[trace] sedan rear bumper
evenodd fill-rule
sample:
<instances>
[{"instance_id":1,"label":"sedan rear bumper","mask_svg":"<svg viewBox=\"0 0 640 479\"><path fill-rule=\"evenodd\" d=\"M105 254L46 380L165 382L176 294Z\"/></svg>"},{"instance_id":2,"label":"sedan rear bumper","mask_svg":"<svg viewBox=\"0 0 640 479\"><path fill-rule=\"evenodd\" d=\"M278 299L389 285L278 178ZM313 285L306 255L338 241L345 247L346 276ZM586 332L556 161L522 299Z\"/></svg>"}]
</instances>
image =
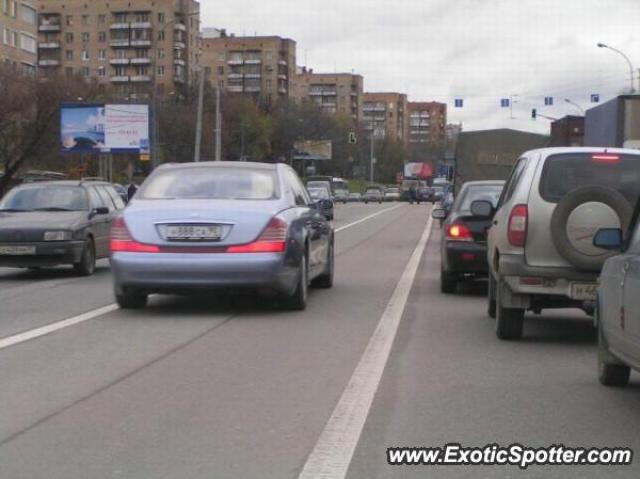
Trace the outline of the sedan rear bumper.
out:
<instances>
[{"instance_id":1,"label":"sedan rear bumper","mask_svg":"<svg viewBox=\"0 0 640 479\"><path fill-rule=\"evenodd\" d=\"M297 263L287 261L288 255L276 253L241 253L237 254L225 253L203 254L155 253L120 253L113 253L110 259L116 292L121 292L129 288L140 289L148 292L171 293L186 290L235 288L249 288L266 289L289 294L296 288L299 272Z\"/></svg>"},{"instance_id":2,"label":"sedan rear bumper","mask_svg":"<svg viewBox=\"0 0 640 479\"><path fill-rule=\"evenodd\" d=\"M0 246L19 247L30 247L35 248L35 254L20 255L0 254L0 266L21 268L26 267L42 267L76 263L80 261L84 246L84 241L62 241L60 242L11 243L6 243L0 244Z\"/></svg>"},{"instance_id":3,"label":"sedan rear bumper","mask_svg":"<svg viewBox=\"0 0 640 479\"><path fill-rule=\"evenodd\" d=\"M445 241L446 261L446 272L461 274L488 275L487 249L486 244L481 244L472 242L452 241Z\"/></svg>"}]
</instances>

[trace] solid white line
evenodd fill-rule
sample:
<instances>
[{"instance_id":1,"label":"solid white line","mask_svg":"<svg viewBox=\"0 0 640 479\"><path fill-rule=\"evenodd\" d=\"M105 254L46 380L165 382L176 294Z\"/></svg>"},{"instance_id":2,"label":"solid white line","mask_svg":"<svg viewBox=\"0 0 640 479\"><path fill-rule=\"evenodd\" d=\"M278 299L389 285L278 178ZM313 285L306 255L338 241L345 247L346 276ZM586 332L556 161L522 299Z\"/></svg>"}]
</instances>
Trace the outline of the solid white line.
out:
<instances>
[{"instance_id":1,"label":"solid white line","mask_svg":"<svg viewBox=\"0 0 640 479\"><path fill-rule=\"evenodd\" d=\"M6 338L0 339L0 350L33 339L46 335L71 326L90 320L118 309L118 305L114 303L79 315L18 334Z\"/></svg>"},{"instance_id":2,"label":"solid white line","mask_svg":"<svg viewBox=\"0 0 640 479\"><path fill-rule=\"evenodd\" d=\"M405 268L388 304L351 378L299 476L299 479L343 479L346 475L388 359L419 264L432 230L432 218L429 218L425 229Z\"/></svg>"},{"instance_id":3,"label":"solid white line","mask_svg":"<svg viewBox=\"0 0 640 479\"><path fill-rule=\"evenodd\" d=\"M403 206L404 205L400 204L389 208L386 208L377 212L364 217L356 221L346 225L340 227L335 229L336 234L337 233L344 230L356 225L364 222L370 219L387 212L394 210Z\"/></svg>"}]
</instances>

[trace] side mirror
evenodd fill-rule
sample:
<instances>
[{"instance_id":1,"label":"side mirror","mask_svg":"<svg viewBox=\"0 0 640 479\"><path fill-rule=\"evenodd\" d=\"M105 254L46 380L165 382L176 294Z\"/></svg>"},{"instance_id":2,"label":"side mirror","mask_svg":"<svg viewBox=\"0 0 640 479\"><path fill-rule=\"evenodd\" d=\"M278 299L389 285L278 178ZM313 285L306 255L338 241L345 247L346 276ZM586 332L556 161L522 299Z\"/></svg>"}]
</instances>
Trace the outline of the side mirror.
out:
<instances>
[{"instance_id":1,"label":"side mirror","mask_svg":"<svg viewBox=\"0 0 640 479\"><path fill-rule=\"evenodd\" d=\"M473 216L484 218L490 218L493 214L493 206L491 202L484 200L476 200L471 203L470 210Z\"/></svg>"},{"instance_id":2,"label":"side mirror","mask_svg":"<svg viewBox=\"0 0 640 479\"><path fill-rule=\"evenodd\" d=\"M433 219L444 220L448 215L447 211L445 209L441 208L437 208L432 211L432 217Z\"/></svg>"},{"instance_id":3,"label":"side mirror","mask_svg":"<svg viewBox=\"0 0 640 479\"><path fill-rule=\"evenodd\" d=\"M623 244L622 230L617 228L604 228L597 231L593 238L593 245L598 248L608 250L618 250L622 248Z\"/></svg>"},{"instance_id":4,"label":"side mirror","mask_svg":"<svg viewBox=\"0 0 640 479\"><path fill-rule=\"evenodd\" d=\"M94 208L93 213L95 215L106 215L110 213L110 212L109 208L105 207L96 207L98 208Z\"/></svg>"}]
</instances>

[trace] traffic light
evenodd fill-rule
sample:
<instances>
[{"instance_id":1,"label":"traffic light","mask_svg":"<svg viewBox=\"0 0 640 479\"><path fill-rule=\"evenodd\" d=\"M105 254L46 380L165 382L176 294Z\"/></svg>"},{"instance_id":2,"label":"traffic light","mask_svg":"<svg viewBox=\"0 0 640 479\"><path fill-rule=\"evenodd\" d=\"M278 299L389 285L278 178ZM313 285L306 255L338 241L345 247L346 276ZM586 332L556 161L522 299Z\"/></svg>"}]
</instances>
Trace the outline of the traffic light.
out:
<instances>
[{"instance_id":1,"label":"traffic light","mask_svg":"<svg viewBox=\"0 0 640 479\"><path fill-rule=\"evenodd\" d=\"M537 117L537 109L533 108L535 109L532 109L531 113L531 117L532 119L536 119Z\"/></svg>"}]
</instances>

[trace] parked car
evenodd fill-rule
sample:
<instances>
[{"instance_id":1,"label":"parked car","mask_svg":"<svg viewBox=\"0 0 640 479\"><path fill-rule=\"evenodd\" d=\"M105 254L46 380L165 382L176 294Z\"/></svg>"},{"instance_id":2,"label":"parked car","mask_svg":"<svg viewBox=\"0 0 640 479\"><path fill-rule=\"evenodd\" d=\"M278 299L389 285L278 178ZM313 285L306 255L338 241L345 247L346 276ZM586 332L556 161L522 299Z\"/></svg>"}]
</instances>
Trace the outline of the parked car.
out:
<instances>
[{"instance_id":1,"label":"parked car","mask_svg":"<svg viewBox=\"0 0 640 479\"><path fill-rule=\"evenodd\" d=\"M346 204L348 200L349 194L348 190L339 189L335 191L335 193L334 198L335 202L341 202L344 204Z\"/></svg>"},{"instance_id":2,"label":"parked car","mask_svg":"<svg viewBox=\"0 0 640 479\"><path fill-rule=\"evenodd\" d=\"M330 197L328 193L325 188L308 188L309 194L312 200L315 204L320 212L329 220L334 220L334 201Z\"/></svg>"},{"instance_id":3,"label":"parked car","mask_svg":"<svg viewBox=\"0 0 640 479\"><path fill-rule=\"evenodd\" d=\"M129 201L127 190L123 185L117 183L113 183L112 185L125 204Z\"/></svg>"},{"instance_id":4,"label":"parked car","mask_svg":"<svg viewBox=\"0 0 640 479\"><path fill-rule=\"evenodd\" d=\"M301 310L306 308L308 285L329 288L333 285L334 263L334 232L332 226L314 205L305 187L293 169L284 164L221 161L161 165L147 178L132 201L114 223L111 240L111 262L116 300L121 308L140 308L146 305L148 295L152 293L167 294L185 293L201 290L244 288L280 296L285 308Z\"/></svg>"},{"instance_id":5,"label":"parked car","mask_svg":"<svg viewBox=\"0 0 640 479\"><path fill-rule=\"evenodd\" d=\"M376 202L381 203L384 199L384 192L382 187L376 186L371 186L366 188L362 198L365 204L369 202Z\"/></svg>"},{"instance_id":6,"label":"parked car","mask_svg":"<svg viewBox=\"0 0 640 479\"><path fill-rule=\"evenodd\" d=\"M640 210L637 206L629 231L631 232L626 242L621 228L602 229L597 232L593 241L594 247L621 253L606 260L600 275L595 319L598 327L598 374L601 384L609 386L625 386L629 381L631 367L640 372L640 229L638 225L638 215Z\"/></svg>"},{"instance_id":7,"label":"parked car","mask_svg":"<svg viewBox=\"0 0 640 479\"><path fill-rule=\"evenodd\" d=\"M479 181L465 183L450 212L441 207L434 209L431 216L436 219L445 220L443 226L444 232L441 236L441 272L440 276L441 292L446 293L455 293L458 282L479 278L486 277L488 273L486 237L486 231L491 223L491 215L504 185L504 181Z\"/></svg>"},{"instance_id":8,"label":"parked car","mask_svg":"<svg viewBox=\"0 0 640 479\"><path fill-rule=\"evenodd\" d=\"M593 246L593 236L597 230L603 228L622 228L625 232L640 192L640 152L636 150L568 147L526 151L515 164L497 206L488 235L488 259L491 272L488 291L488 314L496 318L496 334L501 339L516 339L522 336L524 314L527 309L537 313L546 308L580 308L589 313L593 311L597 295L597 279L604 262L612 253Z\"/></svg>"},{"instance_id":9,"label":"parked car","mask_svg":"<svg viewBox=\"0 0 640 479\"><path fill-rule=\"evenodd\" d=\"M362 194L358 192L353 192L355 193L349 193L348 200L350 202L361 202L362 200Z\"/></svg>"},{"instance_id":10,"label":"parked car","mask_svg":"<svg viewBox=\"0 0 640 479\"><path fill-rule=\"evenodd\" d=\"M26 183L12 189L0 202L0 266L22 268L40 268L67 264L72 265L78 274L85 276L93 274L96 260L109 256L109 236L112 219L125 205L111 184L103 182L51 181L45 182Z\"/></svg>"},{"instance_id":11,"label":"parked car","mask_svg":"<svg viewBox=\"0 0 640 479\"><path fill-rule=\"evenodd\" d=\"M387 201L399 201L400 199L400 189L397 187L389 187L384 190L384 200Z\"/></svg>"}]
</instances>

